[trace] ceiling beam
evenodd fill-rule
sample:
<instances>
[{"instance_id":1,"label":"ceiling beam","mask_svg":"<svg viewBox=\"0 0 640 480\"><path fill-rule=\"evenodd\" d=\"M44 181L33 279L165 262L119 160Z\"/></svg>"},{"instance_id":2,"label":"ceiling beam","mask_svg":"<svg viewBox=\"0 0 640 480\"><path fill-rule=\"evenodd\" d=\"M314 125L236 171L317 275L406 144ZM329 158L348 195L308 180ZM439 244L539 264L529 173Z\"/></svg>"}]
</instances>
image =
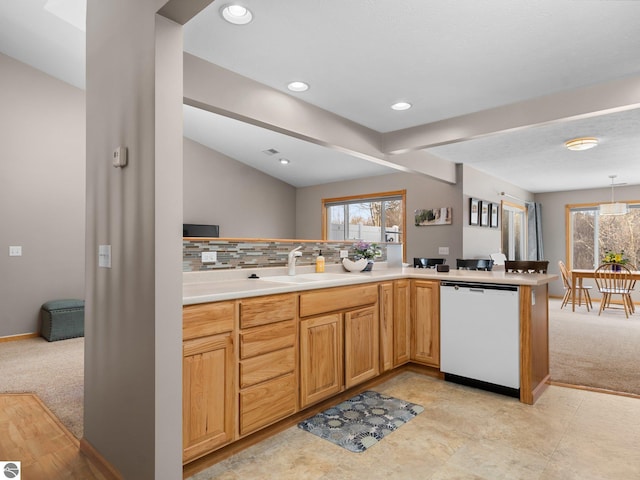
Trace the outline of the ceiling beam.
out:
<instances>
[{"instance_id":1,"label":"ceiling beam","mask_svg":"<svg viewBox=\"0 0 640 480\"><path fill-rule=\"evenodd\" d=\"M185 24L212 3L215 0L169 0L157 13L181 25Z\"/></svg>"},{"instance_id":2,"label":"ceiling beam","mask_svg":"<svg viewBox=\"0 0 640 480\"><path fill-rule=\"evenodd\" d=\"M633 109L640 107L640 75L623 79L550 95L534 99L405 129L382 134L382 147L384 152L392 155L476 138L492 134L526 128L533 126L579 119Z\"/></svg>"}]
</instances>

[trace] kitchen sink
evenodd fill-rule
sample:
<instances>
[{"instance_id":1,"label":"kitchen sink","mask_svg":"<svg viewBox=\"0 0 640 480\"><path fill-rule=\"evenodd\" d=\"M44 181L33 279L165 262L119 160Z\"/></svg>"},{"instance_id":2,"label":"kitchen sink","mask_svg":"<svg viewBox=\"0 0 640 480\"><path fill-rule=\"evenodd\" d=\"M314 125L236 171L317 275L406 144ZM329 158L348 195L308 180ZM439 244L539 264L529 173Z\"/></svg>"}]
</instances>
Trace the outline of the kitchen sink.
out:
<instances>
[{"instance_id":1,"label":"kitchen sink","mask_svg":"<svg viewBox=\"0 0 640 480\"><path fill-rule=\"evenodd\" d=\"M349 273L311 273L307 274L300 274L292 276L287 275L277 276L269 276L261 277L261 280L272 282L287 283L298 284L338 280L351 279L361 277L365 277L366 275L353 274Z\"/></svg>"}]
</instances>

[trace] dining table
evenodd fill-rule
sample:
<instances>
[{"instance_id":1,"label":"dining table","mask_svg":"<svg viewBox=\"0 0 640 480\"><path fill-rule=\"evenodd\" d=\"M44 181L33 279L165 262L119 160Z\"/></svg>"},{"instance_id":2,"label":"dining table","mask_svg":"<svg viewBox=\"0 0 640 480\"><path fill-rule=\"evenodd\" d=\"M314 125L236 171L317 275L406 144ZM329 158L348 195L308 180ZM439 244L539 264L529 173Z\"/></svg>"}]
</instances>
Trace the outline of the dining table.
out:
<instances>
[{"instance_id":1,"label":"dining table","mask_svg":"<svg viewBox=\"0 0 640 480\"><path fill-rule=\"evenodd\" d=\"M583 279L587 278L595 278L595 269L572 269L571 272L572 289L571 294L572 307L572 311L575 311L576 291L576 286L582 287L583 283ZM640 280L640 271L631 271L631 278L635 280ZM581 288L579 292L582 292Z\"/></svg>"}]
</instances>

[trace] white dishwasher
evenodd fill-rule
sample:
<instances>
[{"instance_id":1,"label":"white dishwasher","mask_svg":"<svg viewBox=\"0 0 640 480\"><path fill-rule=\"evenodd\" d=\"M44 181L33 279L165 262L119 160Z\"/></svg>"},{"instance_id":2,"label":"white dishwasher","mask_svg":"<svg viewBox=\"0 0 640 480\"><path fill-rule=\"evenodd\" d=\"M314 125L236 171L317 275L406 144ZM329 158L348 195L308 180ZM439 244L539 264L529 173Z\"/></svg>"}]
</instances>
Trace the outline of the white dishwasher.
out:
<instances>
[{"instance_id":1,"label":"white dishwasher","mask_svg":"<svg viewBox=\"0 0 640 480\"><path fill-rule=\"evenodd\" d=\"M446 380L474 386L513 396L519 396L520 380L520 338L519 315L519 286L481 283L442 281L440 289L440 327L441 357L440 368L445 374Z\"/></svg>"}]
</instances>

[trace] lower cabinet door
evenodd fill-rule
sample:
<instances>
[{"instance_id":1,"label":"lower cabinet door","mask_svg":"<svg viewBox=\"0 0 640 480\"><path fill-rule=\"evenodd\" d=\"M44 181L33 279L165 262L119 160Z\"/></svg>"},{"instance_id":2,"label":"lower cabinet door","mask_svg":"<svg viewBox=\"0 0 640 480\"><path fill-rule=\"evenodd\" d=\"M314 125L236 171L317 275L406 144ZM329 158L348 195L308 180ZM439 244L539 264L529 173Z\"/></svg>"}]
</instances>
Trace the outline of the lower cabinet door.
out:
<instances>
[{"instance_id":1,"label":"lower cabinet door","mask_svg":"<svg viewBox=\"0 0 640 480\"><path fill-rule=\"evenodd\" d=\"M344 383L343 376L343 325L342 314L332 314L303 320L300 323L300 406L303 408L342 391Z\"/></svg>"},{"instance_id":2,"label":"lower cabinet door","mask_svg":"<svg viewBox=\"0 0 640 480\"><path fill-rule=\"evenodd\" d=\"M379 326L377 305L374 305L345 313L345 387L349 388L379 375Z\"/></svg>"},{"instance_id":3,"label":"lower cabinet door","mask_svg":"<svg viewBox=\"0 0 640 480\"><path fill-rule=\"evenodd\" d=\"M240 435L245 435L288 416L296 412L296 400L297 394L295 374L292 372L282 377L247 388L240 392Z\"/></svg>"},{"instance_id":4,"label":"lower cabinet door","mask_svg":"<svg viewBox=\"0 0 640 480\"><path fill-rule=\"evenodd\" d=\"M227 333L188 340L183 342L183 462L187 462L206 454L233 440L234 396L234 359L232 333Z\"/></svg>"}]
</instances>

